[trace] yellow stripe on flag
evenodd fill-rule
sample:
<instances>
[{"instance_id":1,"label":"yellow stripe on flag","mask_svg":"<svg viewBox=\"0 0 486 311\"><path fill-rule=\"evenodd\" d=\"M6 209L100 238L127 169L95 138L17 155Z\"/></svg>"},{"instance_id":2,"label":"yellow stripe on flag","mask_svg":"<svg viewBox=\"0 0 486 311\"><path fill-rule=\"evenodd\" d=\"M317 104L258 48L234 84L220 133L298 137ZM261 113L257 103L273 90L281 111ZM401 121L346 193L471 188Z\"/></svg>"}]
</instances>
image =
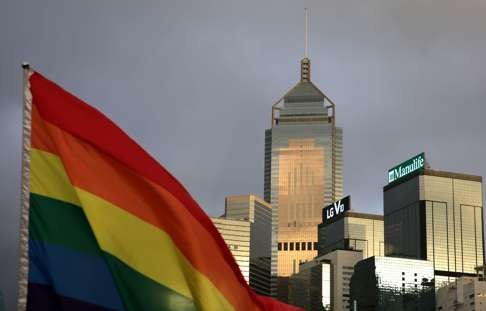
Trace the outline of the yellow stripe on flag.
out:
<instances>
[{"instance_id":1,"label":"yellow stripe on flag","mask_svg":"<svg viewBox=\"0 0 486 311\"><path fill-rule=\"evenodd\" d=\"M57 155L47 152L32 148L31 153L30 191L37 194L80 206L80 203L76 193L66 173L63 165L60 159Z\"/></svg>"},{"instance_id":2,"label":"yellow stripe on flag","mask_svg":"<svg viewBox=\"0 0 486 311\"><path fill-rule=\"evenodd\" d=\"M208 278L195 269L175 245L170 237L165 232L101 198L82 189L72 186L59 157L50 153L33 149L31 160L31 192L74 204L82 207L100 246L103 250L111 254L142 274L169 288L192 299L201 297L201 301L195 301L196 306L202 310L220 310L223 305L225 310L235 310L232 306L216 287L210 282Z\"/></svg>"},{"instance_id":3,"label":"yellow stripe on flag","mask_svg":"<svg viewBox=\"0 0 486 311\"><path fill-rule=\"evenodd\" d=\"M197 293L197 297L204 297L204 301L195 301L197 306L207 310L218 310L225 304L227 310L233 309L223 296L206 277L196 270L192 266L173 243L169 235L156 227L147 223L104 200L82 189L76 188L85 213L93 229L99 244L103 250L115 256L137 271L174 290L185 296L192 297L191 292Z\"/></svg>"}]
</instances>

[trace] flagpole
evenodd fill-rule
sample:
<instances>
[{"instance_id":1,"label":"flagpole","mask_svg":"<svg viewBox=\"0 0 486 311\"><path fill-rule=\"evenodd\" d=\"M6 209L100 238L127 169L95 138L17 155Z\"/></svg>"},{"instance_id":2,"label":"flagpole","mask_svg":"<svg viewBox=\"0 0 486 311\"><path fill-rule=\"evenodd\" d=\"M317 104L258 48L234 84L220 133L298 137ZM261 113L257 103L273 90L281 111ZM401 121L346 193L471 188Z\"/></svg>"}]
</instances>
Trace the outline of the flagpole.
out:
<instances>
[{"instance_id":1,"label":"flagpole","mask_svg":"<svg viewBox=\"0 0 486 311\"><path fill-rule=\"evenodd\" d=\"M26 310L27 302L28 278L29 259L28 255L29 227L29 212L30 190L30 159L31 137L31 122L32 100L32 96L30 92L28 80L32 72L29 63L22 63L23 79L22 97L23 99L22 126L22 152L21 175L21 201L20 224L19 260L18 283L18 293L17 310L22 311Z\"/></svg>"}]
</instances>

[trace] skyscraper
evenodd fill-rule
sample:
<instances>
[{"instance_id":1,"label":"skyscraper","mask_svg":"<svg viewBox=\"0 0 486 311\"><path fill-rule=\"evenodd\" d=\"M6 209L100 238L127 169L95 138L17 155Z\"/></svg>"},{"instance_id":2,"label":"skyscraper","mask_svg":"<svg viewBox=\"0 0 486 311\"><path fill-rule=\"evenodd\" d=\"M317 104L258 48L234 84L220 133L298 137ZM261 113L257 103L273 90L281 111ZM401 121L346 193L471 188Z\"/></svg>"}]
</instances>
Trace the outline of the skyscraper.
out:
<instances>
[{"instance_id":1,"label":"skyscraper","mask_svg":"<svg viewBox=\"0 0 486 311\"><path fill-rule=\"evenodd\" d=\"M451 281L460 276L475 276L477 267L483 266L484 262L482 177L434 170L426 168L421 168L407 175L394 180L384 187L385 256L397 256L429 260L434 264L436 286Z\"/></svg>"},{"instance_id":2,"label":"skyscraper","mask_svg":"<svg viewBox=\"0 0 486 311\"><path fill-rule=\"evenodd\" d=\"M363 259L363 252L351 250L335 250L301 265L299 273L292 275L289 281L289 303L303 308L306 310L317 310L321 311L328 310L345 310L350 309L349 293L350 289L350 281L354 271L354 267L356 263Z\"/></svg>"},{"instance_id":3,"label":"skyscraper","mask_svg":"<svg viewBox=\"0 0 486 311\"><path fill-rule=\"evenodd\" d=\"M228 219L242 219L250 222L250 272L249 274L250 286L256 293L269 296L271 294L270 259L271 239L271 206L261 198L252 194L246 195L235 195L226 197L225 202L225 217Z\"/></svg>"},{"instance_id":4,"label":"skyscraper","mask_svg":"<svg viewBox=\"0 0 486 311\"><path fill-rule=\"evenodd\" d=\"M373 256L384 256L384 223L382 215L360 213L348 210L352 204L349 196L323 209L322 222L318 227L318 255L321 256L338 249L344 249L361 250L363 253L363 259ZM336 208L338 202L342 204L343 212L331 217L324 212L330 208L332 212Z\"/></svg>"},{"instance_id":5,"label":"skyscraper","mask_svg":"<svg viewBox=\"0 0 486 311\"><path fill-rule=\"evenodd\" d=\"M247 220L240 220L212 217L211 219L213 223L226 243L241 271L247 283L249 283L250 275L250 222Z\"/></svg>"},{"instance_id":6,"label":"skyscraper","mask_svg":"<svg viewBox=\"0 0 486 311\"><path fill-rule=\"evenodd\" d=\"M310 81L310 58L304 57L301 61L301 81L272 106L272 127L265 132L265 156L264 199L272 205L272 254L271 268L272 276L286 278L298 271L299 263L314 258L317 254L317 226L321 221L321 209L341 197L343 192L342 167L342 129L335 126L335 104ZM285 293L278 296L284 299ZM276 248L281 244L281 249Z\"/></svg>"},{"instance_id":7,"label":"skyscraper","mask_svg":"<svg viewBox=\"0 0 486 311\"><path fill-rule=\"evenodd\" d=\"M354 272L351 278L350 289L350 301L353 307L356 306L356 310L365 311L407 311L411 310L434 311L435 296L434 285L434 271L432 261L394 257L383 257L373 256L358 262L354 267Z\"/></svg>"}]
</instances>

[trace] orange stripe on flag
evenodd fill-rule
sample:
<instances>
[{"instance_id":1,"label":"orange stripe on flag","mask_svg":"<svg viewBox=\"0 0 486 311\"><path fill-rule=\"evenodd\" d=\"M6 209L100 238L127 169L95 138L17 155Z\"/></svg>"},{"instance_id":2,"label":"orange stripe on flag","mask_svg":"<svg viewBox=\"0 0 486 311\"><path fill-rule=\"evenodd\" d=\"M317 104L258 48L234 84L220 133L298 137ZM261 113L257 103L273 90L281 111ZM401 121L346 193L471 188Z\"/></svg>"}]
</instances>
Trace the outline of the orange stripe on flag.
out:
<instances>
[{"instance_id":1,"label":"orange stripe on flag","mask_svg":"<svg viewBox=\"0 0 486 311\"><path fill-rule=\"evenodd\" d=\"M94 194L143 220L167 232L181 251L195 268L207 277L237 310L298 310L273 300L256 295L248 286L224 241L208 217L182 185L166 170L106 116L37 73L33 73L29 79L34 109L34 118L32 144L36 147L59 156L71 182L80 188Z\"/></svg>"},{"instance_id":2,"label":"orange stripe on flag","mask_svg":"<svg viewBox=\"0 0 486 311\"><path fill-rule=\"evenodd\" d=\"M45 137L42 142L33 139L33 147L46 151L53 152L52 144L44 144L48 137L57 147L55 153L60 157L72 184L104 199L168 233L181 251L196 269L209 278L237 310L252 310L258 308L246 289L242 287L232 269L221 256L208 256L208 254L217 254L219 248L214 239L171 193L154 183L128 169L117 161L94 148L90 145L76 138L37 116L36 124L32 128L35 137Z\"/></svg>"},{"instance_id":3,"label":"orange stripe on flag","mask_svg":"<svg viewBox=\"0 0 486 311\"><path fill-rule=\"evenodd\" d=\"M251 296L255 297L254 292L250 290L228 248L209 218L180 183L166 170L117 126L105 116L95 109L78 98L67 92L38 73L34 73L29 79L33 96L33 104L37 107L42 118L65 131L82 140L117 160L125 166L164 188L180 201L184 207L214 239L219 249L218 255L222 257L232 269L234 275Z\"/></svg>"},{"instance_id":4,"label":"orange stripe on flag","mask_svg":"<svg viewBox=\"0 0 486 311\"><path fill-rule=\"evenodd\" d=\"M44 122L39 114L37 107L34 104L32 107L32 122L31 141L32 147L45 151L52 153L57 153L57 150L54 144L45 127Z\"/></svg>"}]
</instances>

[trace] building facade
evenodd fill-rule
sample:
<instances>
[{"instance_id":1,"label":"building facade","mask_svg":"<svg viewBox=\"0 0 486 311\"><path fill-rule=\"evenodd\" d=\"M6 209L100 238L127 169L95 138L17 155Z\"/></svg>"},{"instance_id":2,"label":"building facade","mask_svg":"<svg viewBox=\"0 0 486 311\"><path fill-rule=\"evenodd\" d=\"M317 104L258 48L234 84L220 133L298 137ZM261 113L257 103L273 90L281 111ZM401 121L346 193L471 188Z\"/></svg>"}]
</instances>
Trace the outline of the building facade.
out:
<instances>
[{"instance_id":1,"label":"building facade","mask_svg":"<svg viewBox=\"0 0 486 311\"><path fill-rule=\"evenodd\" d=\"M456 279L456 281L449 284L438 289L436 293L436 311L486 311L486 281L476 277L471 278L469 277L461 277Z\"/></svg>"},{"instance_id":2,"label":"building facade","mask_svg":"<svg viewBox=\"0 0 486 311\"><path fill-rule=\"evenodd\" d=\"M475 276L477 266L483 266L484 261L482 177L477 176L438 171L427 169L423 169L415 172L393 182L384 187L385 255L430 260L434 265L436 286L448 283L461 276Z\"/></svg>"},{"instance_id":3,"label":"building facade","mask_svg":"<svg viewBox=\"0 0 486 311\"><path fill-rule=\"evenodd\" d=\"M383 216L373 214L359 213L348 210L331 218L323 210L322 223L318 225L318 255L321 256L338 249L345 250L360 250L363 254L363 258L367 258L373 256L384 256L384 221ZM342 204L350 204L350 198L349 200Z\"/></svg>"},{"instance_id":4,"label":"building facade","mask_svg":"<svg viewBox=\"0 0 486 311\"><path fill-rule=\"evenodd\" d=\"M271 254L271 224L272 214L271 205L266 202L258 196L251 194L246 195L239 195L229 196L225 198L225 219L235 219L246 220L250 222L250 274L249 284L258 294L270 296L271 292L270 260Z\"/></svg>"},{"instance_id":5,"label":"building facade","mask_svg":"<svg viewBox=\"0 0 486 311\"><path fill-rule=\"evenodd\" d=\"M310 59L304 58L301 62L301 81L279 100L272 108L272 127L265 132L264 199L272 205L272 246L271 263L272 277L287 278L298 269L299 263L313 258L318 254L314 246L317 241L317 226L321 221L321 209L342 196L343 189L342 172L342 130L335 126L335 106L310 80ZM283 249L286 242L289 247L294 243L293 251ZM300 243L298 251L295 247L296 242ZM304 241L306 246L304 251L301 246ZM309 242L312 247L310 251L307 246ZM279 242L282 248L278 250Z\"/></svg>"},{"instance_id":6,"label":"building facade","mask_svg":"<svg viewBox=\"0 0 486 311\"><path fill-rule=\"evenodd\" d=\"M318 311L325 310L348 310L350 307L350 281L354 271L354 265L364 258L361 251L343 250L336 250L323 256L320 256L311 261L302 264L298 273L290 277L289 284L289 303L303 308L306 310Z\"/></svg>"},{"instance_id":7,"label":"building facade","mask_svg":"<svg viewBox=\"0 0 486 311\"><path fill-rule=\"evenodd\" d=\"M270 267L271 261L270 257L255 257L250 259L250 287L258 294L267 296L271 296L271 280Z\"/></svg>"},{"instance_id":8,"label":"building facade","mask_svg":"<svg viewBox=\"0 0 486 311\"><path fill-rule=\"evenodd\" d=\"M434 310L435 302L434 271L432 262L424 260L411 259L394 257L370 257L357 263L354 268L354 273L351 279L351 283L350 298L352 307L356 306L358 311L401 311L410 310L430 311Z\"/></svg>"},{"instance_id":9,"label":"building facade","mask_svg":"<svg viewBox=\"0 0 486 311\"><path fill-rule=\"evenodd\" d=\"M250 277L250 222L246 220L240 220L221 218L211 218L212 222L218 230L230 250L242 273L247 283L249 283Z\"/></svg>"}]
</instances>

